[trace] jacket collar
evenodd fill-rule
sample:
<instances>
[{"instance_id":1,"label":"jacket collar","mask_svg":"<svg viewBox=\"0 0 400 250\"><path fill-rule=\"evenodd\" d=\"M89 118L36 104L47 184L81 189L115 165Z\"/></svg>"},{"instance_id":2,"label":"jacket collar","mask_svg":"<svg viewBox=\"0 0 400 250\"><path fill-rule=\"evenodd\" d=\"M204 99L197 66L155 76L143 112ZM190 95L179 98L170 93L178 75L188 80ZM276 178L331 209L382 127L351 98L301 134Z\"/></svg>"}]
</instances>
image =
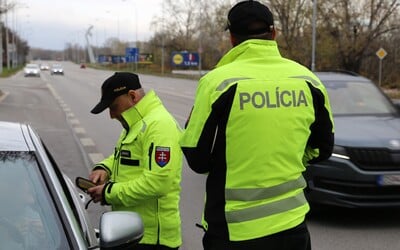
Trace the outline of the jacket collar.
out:
<instances>
[{"instance_id":1,"label":"jacket collar","mask_svg":"<svg viewBox=\"0 0 400 250\"><path fill-rule=\"evenodd\" d=\"M236 60L244 59L248 59L250 55L252 58L253 56L258 57L258 56L262 57L277 56L281 57L277 44L275 40L250 39L245 41L234 47L223 56L216 66L217 67L223 66Z\"/></svg>"},{"instance_id":2,"label":"jacket collar","mask_svg":"<svg viewBox=\"0 0 400 250\"><path fill-rule=\"evenodd\" d=\"M156 107L160 105L161 105L161 101L158 96L157 96L153 90L150 90L149 92L145 94L143 98L135 105L123 112L122 115L123 118L129 127L131 127L141 120L152 110Z\"/></svg>"}]
</instances>

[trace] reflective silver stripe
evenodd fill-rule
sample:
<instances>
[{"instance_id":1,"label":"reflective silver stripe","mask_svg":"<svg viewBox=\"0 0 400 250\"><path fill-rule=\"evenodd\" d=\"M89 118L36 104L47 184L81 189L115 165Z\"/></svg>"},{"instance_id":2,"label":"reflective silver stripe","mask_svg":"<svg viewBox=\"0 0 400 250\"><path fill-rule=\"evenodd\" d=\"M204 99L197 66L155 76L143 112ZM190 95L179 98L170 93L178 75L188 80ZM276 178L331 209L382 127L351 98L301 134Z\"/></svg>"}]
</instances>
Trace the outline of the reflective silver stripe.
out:
<instances>
[{"instance_id":1,"label":"reflective silver stripe","mask_svg":"<svg viewBox=\"0 0 400 250\"><path fill-rule=\"evenodd\" d=\"M253 201L271 198L281 195L294 190L306 187L306 183L302 175L298 179L289 181L282 184L266 188L252 188L230 189L225 189L225 199L235 201Z\"/></svg>"},{"instance_id":2,"label":"reflective silver stripe","mask_svg":"<svg viewBox=\"0 0 400 250\"><path fill-rule=\"evenodd\" d=\"M221 91L227 87L225 86L227 86L232 83L237 81L242 80L250 79L251 78L247 78L243 77L244 78L233 78L224 80L221 84L220 83L216 89L217 91Z\"/></svg>"},{"instance_id":3,"label":"reflective silver stripe","mask_svg":"<svg viewBox=\"0 0 400 250\"><path fill-rule=\"evenodd\" d=\"M318 87L320 84L320 82L319 82L313 78L309 76L294 76L290 78L292 78L303 79L310 82L316 87Z\"/></svg>"},{"instance_id":4,"label":"reflective silver stripe","mask_svg":"<svg viewBox=\"0 0 400 250\"><path fill-rule=\"evenodd\" d=\"M262 205L243 209L237 211L225 212L226 219L228 223L238 223L256 219L262 218L276 214L285 212L299 207L307 203L307 202L302 191L299 194L293 197Z\"/></svg>"},{"instance_id":5,"label":"reflective silver stripe","mask_svg":"<svg viewBox=\"0 0 400 250\"><path fill-rule=\"evenodd\" d=\"M147 126L147 125L144 121L141 129L141 132L144 132L146 130Z\"/></svg>"}]
</instances>

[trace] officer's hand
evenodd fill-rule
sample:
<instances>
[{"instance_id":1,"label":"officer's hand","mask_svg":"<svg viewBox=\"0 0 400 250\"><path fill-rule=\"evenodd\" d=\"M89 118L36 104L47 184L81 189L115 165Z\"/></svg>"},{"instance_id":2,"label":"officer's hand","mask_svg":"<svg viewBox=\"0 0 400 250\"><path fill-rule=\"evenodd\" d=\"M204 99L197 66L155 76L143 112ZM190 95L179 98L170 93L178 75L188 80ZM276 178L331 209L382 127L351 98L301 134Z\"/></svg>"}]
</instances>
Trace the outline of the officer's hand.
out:
<instances>
[{"instance_id":1,"label":"officer's hand","mask_svg":"<svg viewBox=\"0 0 400 250\"><path fill-rule=\"evenodd\" d=\"M101 184L103 185L96 186L88 189L87 193L90 195L93 200L94 203L101 202L101 204L105 204L105 202L103 200L103 191L105 184Z\"/></svg>"},{"instance_id":2,"label":"officer's hand","mask_svg":"<svg viewBox=\"0 0 400 250\"><path fill-rule=\"evenodd\" d=\"M108 179L108 174L106 170L102 169L97 169L93 171L92 172L89 176L89 179L93 182L98 185L104 184Z\"/></svg>"}]
</instances>

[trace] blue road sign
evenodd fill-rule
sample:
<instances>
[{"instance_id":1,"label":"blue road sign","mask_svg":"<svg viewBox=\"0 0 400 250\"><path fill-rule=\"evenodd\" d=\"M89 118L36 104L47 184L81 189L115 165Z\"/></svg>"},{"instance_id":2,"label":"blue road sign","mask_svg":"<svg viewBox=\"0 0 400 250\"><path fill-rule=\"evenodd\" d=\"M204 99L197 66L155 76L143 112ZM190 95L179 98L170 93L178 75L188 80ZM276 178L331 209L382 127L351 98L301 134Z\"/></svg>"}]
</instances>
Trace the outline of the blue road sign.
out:
<instances>
[{"instance_id":1,"label":"blue road sign","mask_svg":"<svg viewBox=\"0 0 400 250\"><path fill-rule=\"evenodd\" d=\"M138 62L139 58L139 49L134 47L127 47L125 51L126 52L125 56L126 60L126 62Z\"/></svg>"},{"instance_id":2,"label":"blue road sign","mask_svg":"<svg viewBox=\"0 0 400 250\"><path fill-rule=\"evenodd\" d=\"M97 60L99 64L100 63L111 63L111 57L107 55L99 55Z\"/></svg>"},{"instance_id":3,"label":"blue road sign","mask_svg":"<svg viewBox=\"0 0 400 250\"><path fill-rule=\"evenodd\" d=\"M117 55L113 55L111 56L112 60L113 65L114 64L121 63L125 63L126 61L125 62L126 58L123 56Z\"/></svg>"},{"instance_id":4,"label":"blue road sign","mask_svg":"<svg viewBox=\"0 0 400 250\"><path fill-rule=\"evenodd\" d=\"M192 52L182 51L180 52L172 52L171 60L173 66L198 66L199 64L199 54L196 52Z\"/></svg>"}]
</instances>

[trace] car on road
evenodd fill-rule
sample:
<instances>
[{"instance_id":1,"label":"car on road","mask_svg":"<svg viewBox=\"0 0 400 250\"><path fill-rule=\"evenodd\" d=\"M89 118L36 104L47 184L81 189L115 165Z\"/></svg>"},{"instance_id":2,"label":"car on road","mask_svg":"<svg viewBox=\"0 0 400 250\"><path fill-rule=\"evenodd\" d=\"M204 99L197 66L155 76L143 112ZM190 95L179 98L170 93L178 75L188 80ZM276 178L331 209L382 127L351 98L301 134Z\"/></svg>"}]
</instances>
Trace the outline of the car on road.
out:
<instances>
[{"instance_id":1,"label":"car on road","mask_svg":"<svg viewBox=\"0 0 400 250\"><path fill-rule=\"evenodd\" d=\"M24 68L24 76L26 77L31 76L40 77L40 69L38 64L37 64L29 63L31 64L27 64Z\"/></svg>"},{"instance_id":2,"label":"car on road","mask_svg":"<svg viewBox=\"0 0 400 250\"><path fill-rule=\"evenodd\" d=\"M61 64L53 64L50 70L51 75L64 75L64 70Z\"/></svg>"},{"instance_id":3,"label":"car on road","mask_svg":"<svg viewBox=\"0 0 400 250\"><path fill-rule=\"evenodd\" d=\"M50 69L49 65L47 64L40 64L40 70L45 71Z\"/></svg>"},{"instance_id":4,"label":"car on road","mask_svg":"<svg viewBox=\"0 0 400 250\"><path fill-rule=\"evenodd\" d=\"M110 249L114 247L134 246L143 237L143 224L138 214L131 212L107 212L101 215L99 233L92 227L84 206L84 194L79 194L71 179L61 172L36 132L29 125L9 122L0 122L0 249Z\"/></svg>"},{"instance_id":5,"label":"car on road","mask_svg":"<svg viewBox=\"0 0 400 250\"><path fill-rule=\"evenodd\" d=\"M400 207L400 105L394 103L370 80L356 74L340 72L317 72L316 74L325 86L329 95L335 126L335 143L332 156L328 160L308 166L304 175L308 184L306 191L306 195L311 204L324 204L350 208L359 207Z\"/></svg>"}]
</instances>

